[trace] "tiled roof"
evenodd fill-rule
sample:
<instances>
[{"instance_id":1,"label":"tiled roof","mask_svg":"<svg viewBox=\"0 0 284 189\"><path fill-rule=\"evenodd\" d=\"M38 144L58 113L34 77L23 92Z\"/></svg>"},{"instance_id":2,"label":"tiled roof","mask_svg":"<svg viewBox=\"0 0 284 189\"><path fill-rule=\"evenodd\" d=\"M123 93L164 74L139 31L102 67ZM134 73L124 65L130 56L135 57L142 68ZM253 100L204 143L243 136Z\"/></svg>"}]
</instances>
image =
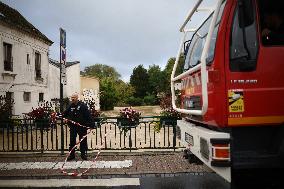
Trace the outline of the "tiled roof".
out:
<instances>
[{"instance_id":1,"label":"tiled roof","mask_svg":"<svg viewBox=\"0 0 284 189\"><path fill-rule=\"evenodd\" d=\"M16 10L3 3L0 0L0 24L3 24L9 26L25 33L33 36L42 40L49 45L51 45L53 42L49 39L36 28L29 22Z\"/></svg>"},{"instance_id":2,"label":"tiled roof","mask_svg":"<svg viewBox=\"0 0 284 189\"><path fill-rule=\"evenodd\" d=\"M57 61L49 58L49 63L59 68L60 68L60 63ZM78 64L81 62L79 61L74 61L70 62L66 62L66 67L69 67L73 65Z\"/></svg>"}]
</instances>

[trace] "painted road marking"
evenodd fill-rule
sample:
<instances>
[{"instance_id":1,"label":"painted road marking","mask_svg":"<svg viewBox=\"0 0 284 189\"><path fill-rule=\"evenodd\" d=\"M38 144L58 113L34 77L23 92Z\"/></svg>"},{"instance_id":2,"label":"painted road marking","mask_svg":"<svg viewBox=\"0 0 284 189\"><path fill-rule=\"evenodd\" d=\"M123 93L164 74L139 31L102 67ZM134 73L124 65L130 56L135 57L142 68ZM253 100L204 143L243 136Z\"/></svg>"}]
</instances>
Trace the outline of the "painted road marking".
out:
<instances>
[{"instance_id":1,"label":"painted road marking","mask_svg":"<svg viewBox=\"0 0 284 189\"><path fill-rule=\"evenodd\" d=\"M75 169L80 168L84 169L88 168L92 165L92 168L127 168L132 166L132 160L125 160L123 161L95 161L97 162L89 161L76 161L66 162L64 166L64 169ZM0 170L4 170L23 169L58 169L62 167L63 162L21 162L17 163L0 163Z\"/></svg>"},{"instance_id":2,"label":"painted road marking","mask_svg":"<svg viewBox=\"0 0 284 189\"><path fill-rule=\"evenodd\" d=\"M32 187L62 187L77 187L104 186L108 187L123 186L139 186L140 182L139 178L112 178L108 179L43 179L31 180L33 179L27 180L0 180L0 187L19 187L23 188Z\"/></svg>"}]
</instances>

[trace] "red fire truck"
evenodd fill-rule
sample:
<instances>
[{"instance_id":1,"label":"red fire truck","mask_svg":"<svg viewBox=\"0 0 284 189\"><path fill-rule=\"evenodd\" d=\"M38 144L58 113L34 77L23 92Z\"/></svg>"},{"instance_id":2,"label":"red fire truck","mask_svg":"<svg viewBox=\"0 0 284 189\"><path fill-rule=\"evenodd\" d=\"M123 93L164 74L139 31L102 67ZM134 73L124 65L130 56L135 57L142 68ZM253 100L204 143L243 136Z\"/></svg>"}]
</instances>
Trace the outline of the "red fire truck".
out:
<instances>
[{"instance_id":1,"label":"red fire truck","mask_svg":"<svg viewBox=\"0 0 284 189\"><path fill-rule=\"evenodd\" d=\"M177 122L181 133L181 140L187 146L186 154L191 162L201 161L229 182L234 183L256 179L256 182L263 181L272 182L271 180L284 173L284 20L283 15L284 9L282 1L270 0L218 0L213 9L204 6L203 0L198 0L188 15L180 30L183 34L180 47L171 76L171 87L173 108L183 114L183 119ZM202 24L195 28L189 28L196 14L205 14L204 11L208 11L208 16ZM185 58L183 73L176 74L180 56Z\"/></svg>"}]
</instances>

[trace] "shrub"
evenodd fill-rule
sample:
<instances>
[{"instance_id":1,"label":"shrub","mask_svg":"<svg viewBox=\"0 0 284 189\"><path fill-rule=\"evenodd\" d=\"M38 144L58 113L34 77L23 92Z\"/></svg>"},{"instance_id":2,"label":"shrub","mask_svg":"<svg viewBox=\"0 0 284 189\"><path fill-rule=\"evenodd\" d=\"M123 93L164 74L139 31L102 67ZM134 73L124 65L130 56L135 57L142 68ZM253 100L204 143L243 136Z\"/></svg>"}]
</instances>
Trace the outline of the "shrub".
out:
<instances>
[{"instance_id":1,"label":"shrub","mask_svg":"<svg viewBox=\"0 0 284 189\"><path fill-rule=\"evenodd\" d=\"M143 105L143 99L142 99L138 97L137 98L132 96L132 98L131 96L128 100L128 104L131 106L139 106Z\"/></svg>"},{"instance_id":2,"label":"shrub","mask_svg":"<svg viewBox=\"0 0 284 189\"><path fill-rule=\"evenodd\" d=\"M144 97L144 101L145 105L155 105L156 103L156 99L154 95L148 95Z\"/></svg>"},{"instance_id":3,"label":"shrub","mask_svg":"<svg viewBox=\"0 0 284 189\"><path fill-rule=\"evenodd\" d=\"M50 118L51 114L55 111L53 111L52 103L47 102L49 101L45 101L41 103L39 103L39 107L35 108L32 108L32 111L27 114L30 118L37 120L51 119Z\"/></svg>"},{"instance_id":4,"label":"shrub","mask_svg":"<svg viewBox=\"0 0 284 189\"><path fill-rule=\"evenodd\" d=\"M172 100L171 95L163 95L160 100L160 106L162 110L168 109L172 107Z\"/></svg>"},{"instance_id":5,"label":"shrub","mask_svg":"<svg viewBox=\"0 0 284 189\"><path fill-rule=\"evenodd\" d=\"M14 103L12 99L10 99L5 96L0 95L0 122L2 121L6 121L10 119L12 115L12 108Z\"/></svg>"}]
</instances>

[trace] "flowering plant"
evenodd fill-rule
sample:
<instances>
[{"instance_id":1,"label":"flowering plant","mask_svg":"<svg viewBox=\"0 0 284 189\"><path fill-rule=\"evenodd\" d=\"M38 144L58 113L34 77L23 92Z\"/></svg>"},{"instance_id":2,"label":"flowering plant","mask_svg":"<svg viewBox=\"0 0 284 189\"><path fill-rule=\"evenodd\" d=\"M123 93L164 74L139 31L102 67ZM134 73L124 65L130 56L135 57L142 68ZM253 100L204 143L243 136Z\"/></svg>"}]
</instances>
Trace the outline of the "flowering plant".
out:
<instances>
[{"instance_id":1,"label":"flowering plant","mask_svg":"<svg viewBox=\"0 0 284 189\"><path fill-rule=\"evenodd\" d=\"M167 108L163 110L160 114L160 116L161 116L159 121L154 125L154 129L156 132L160 132L160 128L161 129L163 125L167 125L168 126L172 125L172 126L177 124L177 120L180 119L181 119L181 113L180 113L176 111L171 107L172 108Z\"/></svg>"},{"instance_id":2,"label":"flowering plant","mask_svg":"<svg viewBox=\"0 0 284 189\"><path fill-rule=\"evenodd\" d=\"M106 119L105 117L106 117L101 111L97 110L96 111L94 107L93 109L90 110L92 118L93 118L94 124L97 126L95 127L100 127L101 125Z\"/></svg>"},{"instance_id":3,"label":"flowering plant","mask_svg":"<svg viewBox=\"0 0 284 189\"><path fill-rule=\"evenodd\" d=\"M179 119L181 118L181 113L178 112L171 107L169 108L167 108L163 110L160 114L161 116L166 117L173 117Z\"/></svg>"},{"instance_id":4,"label":"flowering plant","mask_svg":"<svg viewBox=\"0 0 284 189\"><path fill-rule=\"evenodd\" d=\"M39 107L35 108L36 109L32 108L32 111L27 114L27 115L33 119L38 120L40 120L49 119L51 114L52 114L53 110L52 108L52 104L48 102L44 102L39 104Z\"/></svg>"},{"instance_id":5,"label":"flowering plant","mask_svg":"<svg viewBox=\"0 0 284 189\"><path fill-rule=\"evenodd\" d=\"M177 120L180 119L181 119L181 113L180 113L173 109L172 104L172 99L170 95L164 95L160 100L160 106L162 110L160 113L160 120L155 124L154 129L156 132L160 132L160 128L161 129L163 125L172 126L178 125L177 124Z\"/></svg>"},{"instance_id":6,"label":"flowering plant","mask_svg":"<svg viewBox=\"0 0 284 189\"><path fill-rule=\"evenodd\" d=\"M121 118L125 118L129 120L130 121L138 121L140 117L141 113L135 110L130 107L131 108L125 108L121 110L120 111L120 116Z\"/></svg>"},{"instance_id":7,"label":"flowering plant","mask_svg":"<svg viewBox=\"0 0 284 189\"><path fill-rule=\"evenodd\" d=\"M131 128L131 127L135 127L138 124L141 113L135 110L130 107L131 108L125 108L121 110L120 111L120 115L117 120L118 121L118 125L122 131L124 131L125 135Z\"/></svg>"},{"instance_id":8,"label":"flowering plant","mask_svg":"<svg viewBox=\"0 0 284 189\"><path fill-rule=\"evenodd\" d=\"M99 110L95 110L94 108L92 109L91 110L91 114L93 118L97 118L102 116L102 114Z\"/></svg>"}]
</instances>

